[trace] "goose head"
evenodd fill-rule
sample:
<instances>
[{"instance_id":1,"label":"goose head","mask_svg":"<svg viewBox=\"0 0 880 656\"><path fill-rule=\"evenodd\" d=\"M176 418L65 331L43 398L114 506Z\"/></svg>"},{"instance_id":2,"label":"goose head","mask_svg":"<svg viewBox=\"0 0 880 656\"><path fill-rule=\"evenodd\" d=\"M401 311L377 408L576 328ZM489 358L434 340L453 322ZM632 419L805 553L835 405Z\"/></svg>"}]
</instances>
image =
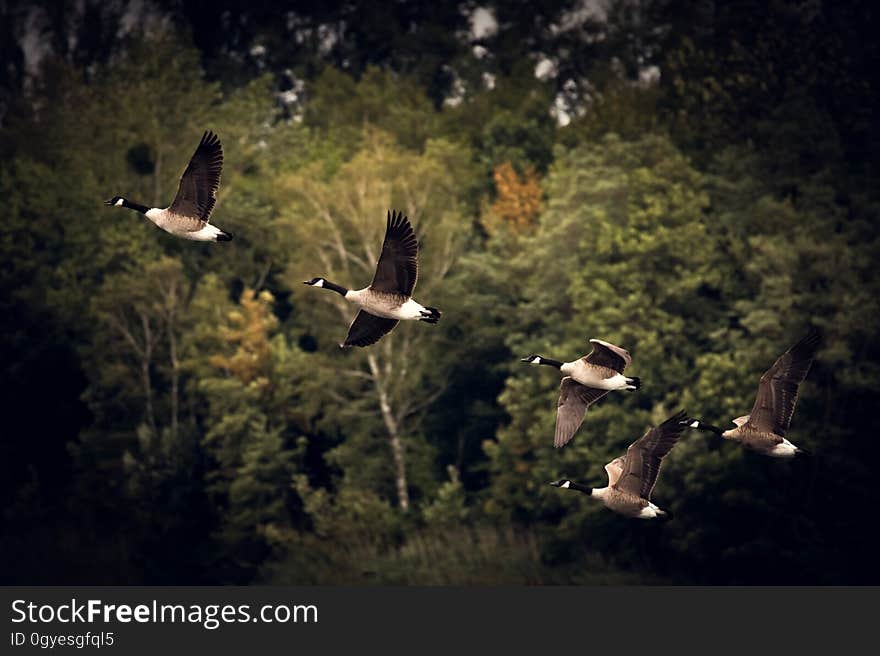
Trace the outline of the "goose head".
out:
<instances>
[{"instance_id":1,"label":"goose head","mask_svg":"<svg viewBox=\"0 0 880 656\"><path fill-rule=\"evenodd\" d=\"M529 364L541 364L542 360L541 356L533 354L526 357L520 359L521 362Z\"/></svg>"},{"instance_id":2,"label":"goose head","mask_svg":"<svg viewBox=\"0 0 880 656\"><path fill-rule=\"evenodd\" d=\"M113 198L104 201L104 204L108 206L115 206L119 207L124 205L125 199L120 196L114 196Z\"/></svg>"},{"instance_id":3,"label":"goose head","mask_svg":"<svg viewBox=\"0 0 880 656\"><path fill-rule=\"evenodd\" d=\"M571 480L564 478L549 483L552 487L563 488L568 489L571 485Z\"/></svg>"},{"instance_id":4,"label":"goose head","mask_svg":"<svg viewBox=\"0 0 880 656\"><path fill-rule=\"evenodd\" d=\"M326 282L324 278L314 278L309 281L304 281L303 285L304 284L312 286L320 287L324 287L325 283Z\"/></svg>"}]
</instances>

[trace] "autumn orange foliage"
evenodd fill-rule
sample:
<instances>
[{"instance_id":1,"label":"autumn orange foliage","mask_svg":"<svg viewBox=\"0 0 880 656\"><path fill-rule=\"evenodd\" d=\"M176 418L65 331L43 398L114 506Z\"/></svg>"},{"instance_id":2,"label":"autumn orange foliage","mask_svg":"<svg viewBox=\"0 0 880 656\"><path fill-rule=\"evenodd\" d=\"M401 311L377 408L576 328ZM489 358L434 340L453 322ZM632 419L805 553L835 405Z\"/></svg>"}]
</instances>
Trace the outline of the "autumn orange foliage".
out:
<instances>
[{"instance_id":1,"label":"autumn orange foliage","mask_svg":"<svg viewBox=\"0 0 880 656\"><path fill-rule=\"evenodd\" d=\"M505 162L495 167L493 174L496 190L496 197L483 223L489 232L494 232L501 226L518 232L533 226L542 206L542 191L538 174L532 167L527 168L521 177L509 162Z\"/></svg>"},{"instance_id":2,"label":"autumn orange foliage","mask_svg":"<svg viewBox=\"0 0 880 656\"><path fill-rule=\"evenodd\" d=\"M273 295L265 290L257 294L254 290L246 289L241 296L240 307L229 313L228 318L229 324L220 330L224 339L237 347L235 353L230 356L222 355L215 355L210 358L211 365L227 370L231 375L245 383L251 383L265 376L271 366L272 357L270 339L271 332L278 326L278 321L272 312Z\"/></svg>"}]
</instances>

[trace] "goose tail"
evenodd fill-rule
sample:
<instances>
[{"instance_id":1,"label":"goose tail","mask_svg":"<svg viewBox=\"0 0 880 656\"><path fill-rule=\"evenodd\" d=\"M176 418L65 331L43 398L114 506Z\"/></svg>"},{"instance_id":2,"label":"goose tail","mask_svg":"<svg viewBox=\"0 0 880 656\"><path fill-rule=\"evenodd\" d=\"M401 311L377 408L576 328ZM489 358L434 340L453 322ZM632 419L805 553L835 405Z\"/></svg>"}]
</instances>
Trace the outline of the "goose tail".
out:
<instances>
[{"instance_id":1,"label":"goose tail","mask_svg":"<svg viewBox=\"0 0 880 656\"><path fill-rule=\"evenodd\" d=\"M420 319L419 320L427 323L434 324L438 323L442 315L441 311L437 308L433 307L424 307L427 314Z\"/></svg>"},{"instance_id":2,"label":"goose tail","mask_svg":"<svg viewBox=\"0 0 880 656\"><path fill-rule=\"evenodd\" d=\"M673 512L666 510L658 509L656 518L658 521L665 522L671 521L674 517Z\"/></svg>"}]
</instances>

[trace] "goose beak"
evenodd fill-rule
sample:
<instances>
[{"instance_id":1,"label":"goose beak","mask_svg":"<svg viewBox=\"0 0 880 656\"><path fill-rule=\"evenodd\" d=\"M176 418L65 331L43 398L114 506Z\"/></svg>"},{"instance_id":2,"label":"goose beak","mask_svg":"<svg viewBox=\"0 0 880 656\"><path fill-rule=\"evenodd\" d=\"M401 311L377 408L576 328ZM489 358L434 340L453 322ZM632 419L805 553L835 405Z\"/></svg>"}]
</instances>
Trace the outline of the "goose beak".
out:
<instances>
[{"instance_id":1,"label":"goose beak","mask_svg":"<svg viewBox=\"0 0 880 656\"><path fill-rule=\"evenodd\" d=\"M108 206L112 206L114 204L112 199L110 199L103 201L103 203Z\"/></svg>"}]
</instances>

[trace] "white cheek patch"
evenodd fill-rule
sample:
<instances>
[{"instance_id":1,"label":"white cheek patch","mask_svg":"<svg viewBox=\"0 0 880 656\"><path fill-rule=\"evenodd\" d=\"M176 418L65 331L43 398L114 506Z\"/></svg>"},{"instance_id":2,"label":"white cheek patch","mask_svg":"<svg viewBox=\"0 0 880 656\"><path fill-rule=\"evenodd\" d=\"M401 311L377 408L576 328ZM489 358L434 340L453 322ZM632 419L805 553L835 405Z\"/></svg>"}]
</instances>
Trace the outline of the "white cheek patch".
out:
<instances>
[{"instance_id":1,"label":"white cheek patch","mask_svg":"<svg viewBox=\"0 0 880 656\"><path fill-rule=\"evenodd\" d=\"M319 279L315 284L315 286L319 287L323 287L325 282L325 280L323 279Z\"/></svg>"},{"instance_id":2,"label":"white cheek patch","mask_svg":"<svg viewBox=\"0 0 880 656\"><path fill-rule=\"evenodd\" d=\"M690 425L691 428L698 428L700 424L700 423L698 420L694 420Z\"/></svg>"},{"instance_id":3,"label":"white cheek patch","mask_svg":"<svg viewBox=\"0 0 880 656\"><path fill-rule=\"evenodd\" d=\"M116 201L115 206L119 207L123 205L124 199L120 198L120 199Z\"/></svg>"},{"instance_id":4,"label":"white cheek patch","mask_svg":"<svg viewBox=\"0 0 880 656\"><path fill-rule=\"evenodd\" d=\"M540 357L537 357L533 358L531 363L534 364L539 364L541 363L541 359Z\"/></svg>"},{"instance_id":5,"label":"white cheek patch","mask_svg":"<svg viewBox=\"0 0 880 656\"><path fill-rule=\"evenodd\" d=\"M570 487L571 483L570 481L565 481L561 486L562 488L566 488L567 489Z\"/></svg>"}]
</instances>

